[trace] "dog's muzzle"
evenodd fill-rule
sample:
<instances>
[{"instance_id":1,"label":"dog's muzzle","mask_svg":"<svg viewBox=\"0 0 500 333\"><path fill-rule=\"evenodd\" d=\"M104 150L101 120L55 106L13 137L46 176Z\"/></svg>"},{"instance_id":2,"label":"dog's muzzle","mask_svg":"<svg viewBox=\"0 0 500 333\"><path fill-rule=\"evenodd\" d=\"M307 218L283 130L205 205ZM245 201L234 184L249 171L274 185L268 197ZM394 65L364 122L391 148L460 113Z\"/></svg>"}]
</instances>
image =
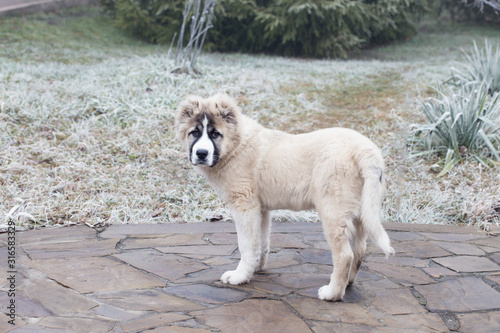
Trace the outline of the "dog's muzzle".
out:
<instances>
[{"instance_id":1,"label":"dog's muzzle","mask_svg":"<svg viewBox=\"0 0 500 333\"><path fill-rule=\"evenodd\" d=\"M195 154L193 161L192 160L193 165L205 165L209 164L209 162L207 158L209 154L209 151L205 149L199 149L197 150L196 150L194 156Z\"/></svg>"}]
</instances>

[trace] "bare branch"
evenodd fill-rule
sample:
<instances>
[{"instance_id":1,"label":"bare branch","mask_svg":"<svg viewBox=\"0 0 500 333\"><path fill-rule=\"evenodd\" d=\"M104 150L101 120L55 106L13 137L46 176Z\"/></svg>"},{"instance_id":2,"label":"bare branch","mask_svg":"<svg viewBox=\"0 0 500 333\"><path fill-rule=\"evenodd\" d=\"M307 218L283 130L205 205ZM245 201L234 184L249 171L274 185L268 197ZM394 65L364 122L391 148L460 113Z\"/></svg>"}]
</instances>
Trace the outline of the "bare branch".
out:
<instances>
[{"instance_id":1,"label":"bare branch","mask_svg":"<svg viewBox=\"0 0 500 333\"><path fill-rule=\"evenodd\" d=\"M176 72L191 73L199 74L199 72L196 68L196 64L198 57L201 52L208 30L213 27L211 24L214 14L214 8L217 0L204 0L204 5L202 10L201 5L202 0L185 0L185 9L183 15L183 21L179 35L175 52L175 58ZM185 28L190 19L190 36L186 46L183 47Z\"/></svg>"}]
</instances>

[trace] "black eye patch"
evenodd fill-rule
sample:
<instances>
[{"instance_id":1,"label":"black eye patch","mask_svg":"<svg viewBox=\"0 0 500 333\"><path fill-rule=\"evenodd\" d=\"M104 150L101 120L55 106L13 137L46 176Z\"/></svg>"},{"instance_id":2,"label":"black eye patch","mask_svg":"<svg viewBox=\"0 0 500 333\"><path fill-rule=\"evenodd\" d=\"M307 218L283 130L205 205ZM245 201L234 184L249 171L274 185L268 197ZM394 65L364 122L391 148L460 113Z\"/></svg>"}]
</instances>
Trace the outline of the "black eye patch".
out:
<instances>
[{"instance_id":1,"label":"black eye patch","mask_svg":"<svg viewBox=\"0 0 500 333\"><path fill-rule=\"evenodd\" d=\"M190 132L189 131L189 135L195 138L199 138L201 135L201 131L197 128L196 128Z\"/></svg>"},{"instance_id":2,"label":"black eye patch","mask_svg":"<svg viewBox=\"0 0 500 333\"><path fill-rule=\"evenodd\" d=\"M221 138L223 137L222 134L215 129L212 129L212 131L210 131L210 138L213 139Z\"/></svg>"}]
</instances>

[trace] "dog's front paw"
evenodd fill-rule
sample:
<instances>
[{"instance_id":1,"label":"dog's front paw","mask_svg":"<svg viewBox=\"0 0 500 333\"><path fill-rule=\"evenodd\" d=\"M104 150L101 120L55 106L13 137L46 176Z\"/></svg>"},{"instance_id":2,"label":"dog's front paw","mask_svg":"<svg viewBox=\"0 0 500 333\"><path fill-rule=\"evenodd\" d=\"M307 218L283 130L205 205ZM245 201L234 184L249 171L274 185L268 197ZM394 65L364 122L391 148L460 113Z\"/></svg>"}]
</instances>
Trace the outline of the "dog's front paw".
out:
<instances>
[{"instance_id":1,"label":"dog's front paw","mask_svg":"<svg viewBox=\"0 0 500 333\"><path fill-rule=\"evenodd\" d=\"M336 291L329 285L325 285L318 290L318 295L319 299L323 300L332 301L341 301L343 297L343 293L341 292Z\"/></svg>"},{"instance_id":2,"label":"dog's front paw","mask_svg":"<svg viewBox=\"0 0 500 333\"><path fill-rule=\"evenodd\" d=\"M246 274L242 274L236 270L232 270L234 271L228 271L223 274L220 280L224 283L226 283L234 285L238 285L243 284L249 282L249 281L251 277Z\"/></svg>"}]
</instances>

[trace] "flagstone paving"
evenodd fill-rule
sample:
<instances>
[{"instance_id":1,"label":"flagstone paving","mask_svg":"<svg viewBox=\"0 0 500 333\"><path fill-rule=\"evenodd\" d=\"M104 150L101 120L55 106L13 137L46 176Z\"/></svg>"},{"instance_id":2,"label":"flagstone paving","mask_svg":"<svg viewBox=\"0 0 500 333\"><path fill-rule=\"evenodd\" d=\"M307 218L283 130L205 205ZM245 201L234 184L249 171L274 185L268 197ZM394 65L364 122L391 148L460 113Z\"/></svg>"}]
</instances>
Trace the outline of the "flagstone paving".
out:
<instances>
[{"instance_id":1,"label":"flagstone paving","mask_svg":"<svg viewBox=\"0 0 500 333\"><path fill-rule=\"evenodd\" d=\"M377 248L370 244L355 284L348 288L343 302L325 302L316 298L318 288L328 283L332 268L331 257L319 224L275 223L268 266L249 283L241 286L227 286L218 281L223 272L236 267L239 257L234 224L223 222L189 224L115 225L99 230L77 226L18 232L16 238L15 274L9 271L7 259L7 234L0 235L0 305L0 332L202 332L500 332L500 229L494 227L489 233L469 227L393 224L385 224L397 253L387 260ZM9 304L15 299L15 325L9 324ZM10 294L15 286L15 298Z\"/></svg>"}]
</instances>

